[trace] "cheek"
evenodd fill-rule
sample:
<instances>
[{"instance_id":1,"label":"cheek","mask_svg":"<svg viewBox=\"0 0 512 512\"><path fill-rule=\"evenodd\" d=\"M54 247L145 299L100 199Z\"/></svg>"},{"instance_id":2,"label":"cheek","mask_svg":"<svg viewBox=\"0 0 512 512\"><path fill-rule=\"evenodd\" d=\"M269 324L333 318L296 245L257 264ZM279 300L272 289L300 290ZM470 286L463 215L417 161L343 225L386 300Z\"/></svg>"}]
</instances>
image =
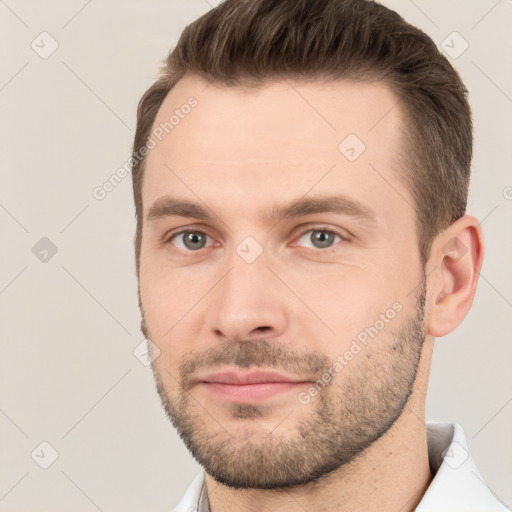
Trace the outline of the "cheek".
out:
<instances>
[{"instance_id":1,"label":"cheek","mask_svg":"<svg viewBox=\"0 0 512 512\"><path fill-rule=\"evenodd\" d=\"M175 272L163 272L156 270L160 267L149 264L141 264L140 278L139 282L140 290L140 296L147 326L150 332L157 341L169 337L181 319L193 305L194 295L193 288L178 279Z\"/></svg>"},{"instance_id":2,"label":"cheek","mask_svg":"<svg viewBox=\"0 0 512 512\"><path fill-rule=\"evenodd\" d=\"M358 268L339 266L316 270L312 267L306 272L302 270L300 275L290 270L284 280L289 283L291 288L302 301L296 305L306 314L298 316L300 322L309 321L315 322L317 335L324 334L331 338L333 333L339 338L340 343L349 340L370 325L374 324L378 320L380 315L393 306L403 295L396 280L391 280L381 268L379 272L368 265L363 269Z\"/></svg>"},{"instance_id":3,"label":"cheek","mask_svg":"<svg viewBox=\"0 0 512 512\"><path fill-rule=\"evenodd\" d=\"M191 272L185 269L170 269L163 265L158 265L148 259L141 261L140 280L140 288L141 300L149 336L151 340L160 350L158 364L173 375L178 372L179 364L193 353L201 350L201 340L205 340L204 331L204 313L208 303L208 290L212 285L203 272ZM165 372L161 375L165 380Z\"/></svg>"}]
</instances>

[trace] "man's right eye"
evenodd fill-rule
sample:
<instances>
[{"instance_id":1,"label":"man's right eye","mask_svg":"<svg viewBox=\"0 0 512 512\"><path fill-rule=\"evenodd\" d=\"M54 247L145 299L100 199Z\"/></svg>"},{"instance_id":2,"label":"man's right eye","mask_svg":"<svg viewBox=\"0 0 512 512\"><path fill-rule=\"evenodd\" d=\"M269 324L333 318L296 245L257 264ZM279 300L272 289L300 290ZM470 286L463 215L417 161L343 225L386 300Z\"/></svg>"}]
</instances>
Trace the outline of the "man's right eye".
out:
<instances>
[{"instance_id":1,"label":"man's right eye","mask_svg":"<svg viewBox=\"0 0 512 512\"><path fill-rule=\"evenodd\" d=\"M176 247L181 250L189 252L192 251L196 251L212 245L213 241L205 232L197 230L184 230L175 234L169 238L168 243L172 243Z\"/></svg>"}]
</instances>

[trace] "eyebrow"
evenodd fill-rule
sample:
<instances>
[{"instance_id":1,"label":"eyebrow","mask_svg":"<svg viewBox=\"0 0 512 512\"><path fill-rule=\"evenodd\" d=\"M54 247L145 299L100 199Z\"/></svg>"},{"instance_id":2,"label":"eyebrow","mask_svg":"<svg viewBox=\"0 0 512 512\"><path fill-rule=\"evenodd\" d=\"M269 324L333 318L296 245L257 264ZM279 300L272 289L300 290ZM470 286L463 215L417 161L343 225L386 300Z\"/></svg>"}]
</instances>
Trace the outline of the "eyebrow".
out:
<instances>
[{"instance_id":1,"label":"eyebrow","mask_svg":"<svg viewBox=\"0 0 512 512\"><path fill-rule=\"evenodd\" d=\"M356 217L369 222L376 222L376 216L369 208L359 202L342 195L315 198L301 198L287 204L275 204L262 217L270 224L281 220L321 213L333 213ZM148 211L146 218L149 223L163 218L175 216L186 217L201 220L212 220L218 217L209 209L191 201L174 198L170 196L163 196L155 201Z\"/></svg>"}]
</instances>

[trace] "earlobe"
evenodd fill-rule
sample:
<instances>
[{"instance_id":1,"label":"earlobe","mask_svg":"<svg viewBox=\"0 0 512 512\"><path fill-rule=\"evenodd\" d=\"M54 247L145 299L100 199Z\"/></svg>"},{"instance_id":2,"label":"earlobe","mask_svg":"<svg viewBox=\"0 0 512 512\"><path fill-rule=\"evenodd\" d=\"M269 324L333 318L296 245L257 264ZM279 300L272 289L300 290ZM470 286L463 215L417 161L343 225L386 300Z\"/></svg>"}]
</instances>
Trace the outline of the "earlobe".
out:
<instances>
[{"instance_id":1,"label":"earlobe","mask_svg":"<svg viewBox=\"0 0 512 512\"><path fill-rule=\"evenodd\" d=\"M428 295L430 299L427 330L429 334L435 337L443 336L454 330L462 321L471 307L476 290L480 270L482 265L484 252L482 230L479 221L472 216L466 215L451 225L434 240L428 265L433 269L429 278L430 291Z\"/></svg>"}]
</instances>

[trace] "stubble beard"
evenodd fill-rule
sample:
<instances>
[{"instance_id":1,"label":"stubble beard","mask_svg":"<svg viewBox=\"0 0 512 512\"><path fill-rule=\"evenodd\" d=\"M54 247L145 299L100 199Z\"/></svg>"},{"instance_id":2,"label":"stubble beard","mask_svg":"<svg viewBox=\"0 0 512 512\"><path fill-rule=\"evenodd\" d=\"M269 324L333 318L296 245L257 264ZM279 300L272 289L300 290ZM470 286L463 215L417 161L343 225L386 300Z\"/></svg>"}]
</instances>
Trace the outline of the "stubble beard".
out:
<instances>
[{"instance_id":1,"label":"stubble beard","mask_svg":"<svg viewBox=\"0 0 512 512\"><path fill-rule=\"evenodd\" d=\"M320 375L333 363L325 355L317 353L297 354L272 341L262 339L243 343L232 343L210 350L184 363L180 368L180 391L171 393L163 383L167 373L154 362L152 366L156 385L164 410L192 455L211 477L220 483L236 489L283 489L307 484L316 481L348 464L386 433L401 415L412 392L425 337L424 324L425 287L418 294L415 313L405 320L400 328L391 331L391 324L385 328L392 339L382 339L381 332L308 404L300 404L298 400L291 412L280 412L266 404L229 404L230 422L225 426L216 417L215 410L208 411L209 405L198 401L191 393L190 377L197 368L225 364L246 368L262 366L294 371L299 375L313 372ZM289 425L295 420L296 425L290 434ZM143 332L148 337L147 328L143 320Z\"/></svg>"}]
</instances>

